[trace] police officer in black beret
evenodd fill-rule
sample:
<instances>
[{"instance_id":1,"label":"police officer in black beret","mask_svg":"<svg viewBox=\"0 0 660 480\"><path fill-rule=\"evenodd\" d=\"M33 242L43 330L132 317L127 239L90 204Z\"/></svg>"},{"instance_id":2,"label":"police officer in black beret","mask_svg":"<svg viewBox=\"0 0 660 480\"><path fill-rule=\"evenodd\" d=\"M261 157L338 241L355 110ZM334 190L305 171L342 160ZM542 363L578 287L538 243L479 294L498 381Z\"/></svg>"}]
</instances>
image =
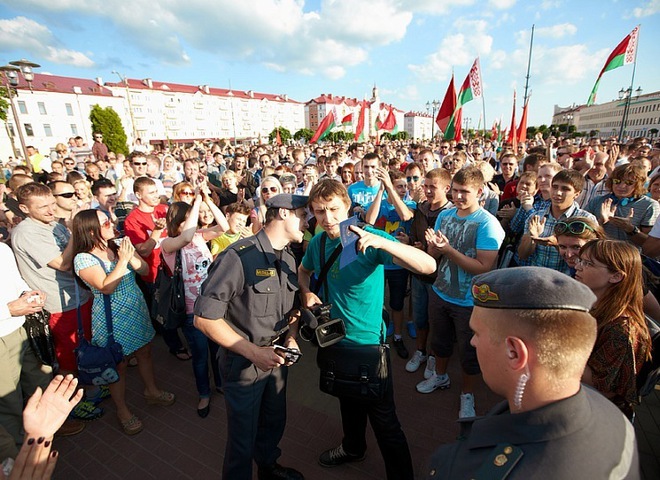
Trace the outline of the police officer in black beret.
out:
<instances>
[{"instance_id":1,"label":"police officer in black beret","mask_svg":"<svg viewBox=\"0 0 660 480\"><path fill-rule=\"evenodd\" d=\"M596 338L596 320L588 313L596 298L584 285L557 271L540 267L521 267L493 271L474 277L472 287L475 307L469 323L474 333L471 343L475 346L485 382L493 391L506 399L484 417L461 420L463 433L459 442L440 447L432 456L425 478L462 479L640 479L634 428L612 403L595 390L579 383Z\"/></svg>"},{"instance_id":2,"label":"police officer in black beret","mask_svg":"<svg viewBox=\"0 0 660 480\"><path fill-rule=\"evenodd\" d=\"M289 243L301 241L306 227L305 208L307 196L281 194L268 199L265 225L256 235L234 243L215 260L195 304L195 326L221 346L218 360L222 377L227 413L228 436L222 477L227 480L252 479L252 460L257 463L259 480L282 479L298 480L304 478L302 474L293 469L280 466L277 462L281 452L278 446L284 431L286 419L286 389L287 367L297 360L298 345L295 339L298 327L294 320L294 300L298 285L294 258L288 248Z\"/></svg>"}]
</instances>

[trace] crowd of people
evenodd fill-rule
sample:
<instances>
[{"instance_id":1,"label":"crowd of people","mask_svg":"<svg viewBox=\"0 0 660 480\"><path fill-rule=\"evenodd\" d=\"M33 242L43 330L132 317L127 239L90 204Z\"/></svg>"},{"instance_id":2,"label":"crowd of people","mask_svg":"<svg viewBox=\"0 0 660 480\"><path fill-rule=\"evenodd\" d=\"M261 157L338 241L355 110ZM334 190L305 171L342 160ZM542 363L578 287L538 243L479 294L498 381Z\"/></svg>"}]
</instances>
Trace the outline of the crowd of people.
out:
<instances>
[{"instance_id":1,"label":"crowd of people","mask_svg":"<svg viewBox=\"0 0 660 480\"><path fill-rule=\"evenodd\" d=\"M364 459L368 421L376 434L388 479L413 479L413 467L406 437L396 414L391 376L420 375L416 389L421 395L452 387L447 367L456 348L462 374L457 390L458 418L470 428L458 445L443 447L432 457L429 478L455 478L473 473L506 442L512 450L499 455L523 455L516 478L529 478L530 462L540 463L537 440L499 437L507 421L520 430L526 421L566 423L564 408L591 409L613 418L596 429L592 418L579 425L579 440L598 447L597 436L611 436L630 456L613 456L586 476L617 471L616 478L638 478L638 469L631 423L638 400L638 374L654 353L648 323L660 319L657 279L649 269L660 255L660 147L641 137L621 144L612 139L535 138L514 146L480 138L464 143L441 140L312 145L236 145L207 141L155 151L142 145L127 156L109 151L98 133L91 148L81 139L58 145L50 159L31 149L28 161L5 163L0 188L0 254L10 273L2 278L1 355L0 370L0 459L16 458L27 434L22 418L23 403L39 387L45 390L54 374L75 375L79 322L87 339L99 346L107 344L106 305L109 300L115 336L126 358L118 367L119 380L106 387L88 386L57 434L75 435L106 412L102 401L112 398L119 428L128 436L146 428L131 410L124 386L129 365L138 367L147 404L167 407L176 401L175 395L159 388L150 346L157 333L175 358L191 363L199 399L195 410L202 419L208 417L213 389L223 393L228 416L228 435L223 472L227 479L251 478L254 460L260 479L305 477L299 472L277 464L286 418L286 370L295 363L301 310L332 304L331 316L343 319L346 338L333 348L391 343L393 352L406 361L405 372L390 371L383 395L374 401L339 396L344 437L340 444L321 453L318 463L329 468ZM158 318L155 301L159 271L173 272L179 264L184 284L186 319L180 328L165 328ZM55 371L37 360L25 337L24 316L43 309L49 312L56 357ZM357 260L342 267L335 253L343 242L339 224L356 216ZM506 404L480 421L473 391L483 379L489 388L506 399ZM577 441L562 437L553 446L558 456ZM543 416L538 411L551 405L554 413ZM547 466L563 472L564 461ZM477 444L482 453L465 451Z\"/></svg>"}]
</instances>

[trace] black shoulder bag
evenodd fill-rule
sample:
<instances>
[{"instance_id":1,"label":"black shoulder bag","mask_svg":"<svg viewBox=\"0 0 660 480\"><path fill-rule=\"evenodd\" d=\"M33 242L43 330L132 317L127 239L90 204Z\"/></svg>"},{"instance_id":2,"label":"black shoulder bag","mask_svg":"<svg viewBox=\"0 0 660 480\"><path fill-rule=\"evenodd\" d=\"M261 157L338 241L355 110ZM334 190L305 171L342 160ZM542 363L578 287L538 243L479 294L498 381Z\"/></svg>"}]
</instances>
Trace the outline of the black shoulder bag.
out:
<instances>
[{"instance_id":1,"label":"black shoulder bag","mask_svg":"<svg viewBox=\"0 0 660 480\"><path fill-rule=\"evenodd\" d=\"M317 354L317 364L320 369L320 390L332 396L365 400L379 400L383 398L387 389L390 365L389 346L385 343L381 329L381 343L374 345L364 345L337 343L323 348L319 348ZM341 243L335 250L326 264L325 259L325 242L327 235L324 231L321 241L321 262L323 266L315 287L315 293L319 292L332 265L341 252Z\"/></svg>"},{"instance_id":2,"label":"black shoulder bag","mask_svg":"<svg viewBox=\"0 0 660 480\"><path fill-rule=\"evenodd\" d=\"M186 307L184 285L182 270L181 248L175 252L175 262L174 269L171 276L161 251L161 262L158 270L156 282L157 286L155 296L155 319L166 329L175 329L183 325L186 320Z\"/></svg>"}]
</instances>

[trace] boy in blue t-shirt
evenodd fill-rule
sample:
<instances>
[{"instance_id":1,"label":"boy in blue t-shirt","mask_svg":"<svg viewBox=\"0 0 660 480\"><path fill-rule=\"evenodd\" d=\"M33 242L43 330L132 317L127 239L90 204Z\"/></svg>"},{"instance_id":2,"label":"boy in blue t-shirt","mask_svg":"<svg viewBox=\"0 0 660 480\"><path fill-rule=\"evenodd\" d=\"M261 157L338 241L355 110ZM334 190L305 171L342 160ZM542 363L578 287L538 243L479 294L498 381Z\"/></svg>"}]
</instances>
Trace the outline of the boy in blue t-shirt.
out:
<instances>
[{"instance_id":1,"label":"boy in blue t-shirt","mask_svg":"<svg viewBox=\"0 0 660 480\"><path fill-rule=\"evenodd\" d=\"M416 388L421 393L430 393L438 388L445 389L450 387L450 380L447 371L448 362L453 352L453 342L456 337L463 374L462 380L461 405L458 418L475 416L474 398L473 394L474 384L480 372L475 349L470 343L472 334L469 324L473 303L470 287L473 276L493 269L505 234L498 220L480 206L479 201L483 186L483 176L479 168L471 166L457 171L452 182L452 200L456 208L445 210L438 215L434 229L428 229L426 233L428 252L438 260L437 277L433 286L434 295L429 299L429 311L432 335L431 345L436 357L436 372L430 378L419 383Z\"/></svg>"}]
</instances>

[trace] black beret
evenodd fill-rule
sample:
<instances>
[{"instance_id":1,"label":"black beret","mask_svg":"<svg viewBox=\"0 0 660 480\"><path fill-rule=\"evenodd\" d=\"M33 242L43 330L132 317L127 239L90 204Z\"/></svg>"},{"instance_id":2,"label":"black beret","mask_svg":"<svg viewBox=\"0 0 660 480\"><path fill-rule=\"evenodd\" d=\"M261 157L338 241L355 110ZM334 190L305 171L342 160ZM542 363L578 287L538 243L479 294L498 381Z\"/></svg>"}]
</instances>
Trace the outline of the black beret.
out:
<instances>
[{"instance_id":1,"label":"black beret","mask_svg":"<svg viewBox=\"0 0 660 480\"><path fill-rule=\"evenodd\" d=\"M282 208L292 210L305 207L307 205L308 197L303 195L283 194L278 194L266 200L266 208Z\"/></svg>"},{"instance_id":2,"label":"black beret","mask_svg":"<svg viewBox=\"0 0 660 480\"><path fill-rule=\"evenodd\" d=\"M542 267L517 267L491 271L475 276L472 283L472 294L475 306L486 308L505 309L533 309L574 310L588 312L597 299L589 287L558 271Z\"/></svg>"}]
</instances>

